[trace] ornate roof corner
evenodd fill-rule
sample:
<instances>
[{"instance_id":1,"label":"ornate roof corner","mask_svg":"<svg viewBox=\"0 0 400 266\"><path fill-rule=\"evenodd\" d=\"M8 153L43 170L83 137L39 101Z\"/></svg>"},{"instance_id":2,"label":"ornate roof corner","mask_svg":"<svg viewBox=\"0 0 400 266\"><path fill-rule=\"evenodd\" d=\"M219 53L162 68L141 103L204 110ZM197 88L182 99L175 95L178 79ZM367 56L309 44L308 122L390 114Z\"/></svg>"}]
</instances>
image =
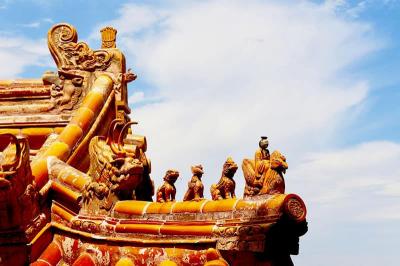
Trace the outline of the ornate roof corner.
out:
<instances>
[{"instance_id":1,"label":"ornate roof corner","mask_svg":"<svg viewBox=\"0 0 400 266\"><path fill-rule=\"evenodd\" d=\"M109 67L113 55L105 50L97 50L95 51L89 48L87 44L83 42L77 42L78 38L77 31L72 25L65 23L60 23L51 28L48 33L48 46L58 68L64 70L84 70L86 71L105 70Z\"/></svg>"},{"instance_id":2,"label":"ornate roof corner","mask_svg":"<svg viewBox=\"0 0 400 266\"><path fill-rule=\"evenodd\" d=\"M75 28L63 22L52 27L48 33L48 46L58 68L57 72L45 72L41 79L18 81L0 81L0 265L80 265L85 261L91 265L149 265L150 260L154 265L251 265L292 266L290 255L298 254L300 237L307 232L306 206L300 197L286 192L285 177L288 166L285 156L277 150L270 153L268 137L262 136L253 157L242 159L241 166L228 156L223 166L220 178L209 189L212 198L206 199L202 177L208 171L200 164L191 166L192 176L183 200L177 200L175 182L180 177L179 170L166 170L163 184L156 192L151 174L151 162L147 155L147 141L145 136L134 133L131 125L136 124L129 115L127 84L137 78L131 70L126 71L125 58L122 52L116 48L116 29L109 27L101 29L102 45L101 50L92 50L85 42L79 42ZM242 199L235 191L239 165L246 180Z\"/></svg>"}]
</instances>

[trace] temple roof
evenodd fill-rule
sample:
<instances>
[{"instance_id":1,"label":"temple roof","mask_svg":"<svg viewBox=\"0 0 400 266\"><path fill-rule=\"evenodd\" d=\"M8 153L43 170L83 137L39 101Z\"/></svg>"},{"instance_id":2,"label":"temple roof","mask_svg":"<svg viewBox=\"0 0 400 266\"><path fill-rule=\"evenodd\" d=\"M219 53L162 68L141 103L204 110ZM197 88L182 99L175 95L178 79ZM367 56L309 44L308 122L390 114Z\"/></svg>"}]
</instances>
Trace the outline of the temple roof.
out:
<instances>
[{"instance_id":1,"label":"temple roof","mask_svg":"<svg viewBox=\"0 0 400 266\"><path fill-rule=\"evenodd\" d=\"M175 201L176 189L173 185L179 175L178 170L168 170L153 202L154 186L151 177L151 162L146 156L147 142L145 137L135 134L130 127L135 124L129 117L127 84L136 78L135 74L126 70L124 54L115 46L116 30L110 27L102 29L102 49L93 51L86 43L79 42L76 31L70 24L57 24L48 31L48 46L57 66L57 72L45 72L39 80L1 80L0 85L0 160L0 246L0 258L7 263L42 265L225 265L233 263L265 262L269 265L290 265L290 254L298 254L298 238L307 231L306 208L301 198L294 194L285 194L283 173L287 168L286 158L277 151L258 163L245 158L242 165L247 185L244 199L236 198L233 177L239 166L229 157L224 165L221 179L211 187L212 199L204 199L201 180L202 166L192 166L193 180L189 188L192 192L185 201ZM265 164L264 181L257 183L255 177L259 163ZM13 258L13 251L22 255L17 259Z\"/></svg>"}]
</instances>

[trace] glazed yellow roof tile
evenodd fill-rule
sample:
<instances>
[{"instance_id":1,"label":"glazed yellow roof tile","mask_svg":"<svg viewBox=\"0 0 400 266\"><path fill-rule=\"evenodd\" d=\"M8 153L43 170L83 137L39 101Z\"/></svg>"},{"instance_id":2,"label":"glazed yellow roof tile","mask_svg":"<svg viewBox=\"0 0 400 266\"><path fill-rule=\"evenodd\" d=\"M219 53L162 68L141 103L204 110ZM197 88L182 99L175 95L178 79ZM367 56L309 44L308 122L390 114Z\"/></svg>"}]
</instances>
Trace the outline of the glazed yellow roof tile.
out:
<instances>
[{"instance_id":1,"label":"glazed yellow roof tile","mask_svg":"<svg viewBox=\"0 0 400 266\"><path fill-rule=\"evenodd\" d=\"M284 194L265 200L257 201L238 199L226 199L214 201L212 200L190 201L170 202L164 203L140 201L133 200L119 201L114 205L114 213L117 213L133 215L154 214L168 214L193 213L229 212L251 209L256 210L262 207L264 203L268 208L279 208L286 196Z\"/></svg>"},{"instance_id":2,"label":"glazed yellow roof tile","mask_svg":"<svg viewBox=\"0 0 400 266\"><path fill-rule=\"evenodd\" d=\"M77 130L77 126L68 126L63 129L57 141L53 142L44 153L43 158L37 160L45 159L49 156L54 156L64 161L68 159L73 147L74 147L81 138L83 134L87 132L94 119L94 114L99 112L102 108L104 103L104 97L109 94L112 88L113 82L111 78L105 75L100 75L94 83L92 91L86 95L80 108L77 109L69 125L76 125L80 127L82 131ZM42 162L35 162L31 164L33 176L35 176L35 180L40 189L48 180L47 165Z\"/></svg>"}]
</instances>

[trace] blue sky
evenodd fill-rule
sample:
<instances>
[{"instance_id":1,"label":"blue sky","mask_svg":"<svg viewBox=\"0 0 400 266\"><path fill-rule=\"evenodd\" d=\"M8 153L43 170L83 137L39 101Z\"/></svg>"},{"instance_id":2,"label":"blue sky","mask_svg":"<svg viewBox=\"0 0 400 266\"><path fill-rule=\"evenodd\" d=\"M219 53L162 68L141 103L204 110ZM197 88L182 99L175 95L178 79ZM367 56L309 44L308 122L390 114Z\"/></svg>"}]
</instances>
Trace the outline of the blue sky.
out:
<instances>
[{"instance_id":1,"label":"blue sky","mask_svg":"<svg viewBox=\"0 0 400 266\"><path fill-rule=\"evenodd\" d=\"M269 135L272 150L277 148L287 156L290 167L286 176L287 191L300 194L308 206L310 231L300 242L300 255L293 258L298 265L398 265L397 241L400 236L398 225L400 218L400 122L400 78L398 71L400 64L400 1L392 0L347 1L343 0L312 1L143 1L28 1L0 0L0 64L1 78L20 77L40 77L43 72L54 67L45 42L47 32L53 23L68 22L77 28L80 40L88 41L94 50L100 46L98 30L105 24L118 28L117 46L127 55L127 63L138 75L138 80L130 85L130 105L133 110L132 118L140 122L137 130L148 138L150 156L153 163L153 177L158 186L166 168L178 168L182 174L178 183L178 197L183 195L190 173L190 165L201 163L205 166L205 187L218 180L222 164L229 154L239 163L244 157L252 157L260 135ZM237 172L238 196L243 188L243 176Z\"/></svg>"},{"instance_id":2,"label":"blue sky","mask_svg":"<svg viewBox=\"0 0 400 266\"><path fill-rule=\"evenodd\" d=\"M396 72L399 67L400 57L400 33L397 29L399 25L398 17L400 10L400 1L391 1L387 4L383 4L384 1L359 1L362 2L368 2L357 18L358 20L367 22L374 27L376 36L384 40L386 44L384 48L364 60L357 66L359 71L358 75L369 78L372 90L367 101L368 109L363 114L358 122L360 132L356 131L349 141L361 141L375 139L386 139L395 141L399 141L400 124L395 122L400 115L400 107L398 103L400 95L398 87L400 79Z\"/></svg>"}]
</instances>

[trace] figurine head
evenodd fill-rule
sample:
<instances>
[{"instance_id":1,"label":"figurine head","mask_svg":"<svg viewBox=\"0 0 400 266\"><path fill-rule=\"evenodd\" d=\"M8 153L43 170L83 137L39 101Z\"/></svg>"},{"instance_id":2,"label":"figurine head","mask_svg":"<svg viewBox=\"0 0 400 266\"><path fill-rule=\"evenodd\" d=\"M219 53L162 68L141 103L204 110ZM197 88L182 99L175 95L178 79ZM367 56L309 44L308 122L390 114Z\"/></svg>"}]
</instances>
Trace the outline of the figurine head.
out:
<instances>
[{"instance_id":1,"label":"figurine head","mask_svg":"<svg viewBox=\"0 0 400 266\"><path fill-rule=\"evenodd\" d=\"M223 166L223 174L228 177L233 178L233 177L236 172L238 168L237 164L235 163L231 157L228 157L226 161Z\"/></svg>"},{"instance_id":2,"label":"figurine head","mask_svg":"<svg viewBox=\"0 0 400 266\"><path fill-rule=\"evenodd\" d=\"M134 189L139 185L142 180L143 172L143 164L137 159L130 156L126 156L125 158L118 158L110 162L112 167L111 172L112 170L112 175L111 182L118 184L118 190L130 190Z\"/></svg>"},{"instance_id":3,"label":"figurine head","mask_svg":"<svg viewBox=\"0 0 400 266\"><path fill-rule=\"evenodd\" d=\"M267 149L269 144L268 139L269 138L265 136L261 136L261 140L259 142L259 147L262 149Z\"/></svg>"},{"instance_id":4,"label":"figurine head","mask_svg":"<svg viewBox=\"0 0 400 266\"><path fill-rule=\"evenodd\" d=\"M170 169L169 171L168 169L163 179L165 181L172 184L175 183L179 176L179 172L176 170L174 170Z\"/></svg>"},{"instance_id":5,"label":"figurine head","mask_svg":"<svg viewBox=\"0 0 400 266\"><path fill-rule=\"evenodd\" d=\"M285 173L288 168L288 165L286 161L286 157L283 155L277 150L275 150L271 155L270 159L271 163L271 169L277 170L277 171Z\"/></svg>"},{"instance_id":6,"label":"figurine head","mask_svg":"<svg viewBox=\"0 0 400 266\"><path fill-rule=\"evenodd\" d=\"M191 166L191 170L194 176L195 174L196 176L201 177L204 173L202 165L193 165L195 166Z\"/></svg>"}]
</instances>

